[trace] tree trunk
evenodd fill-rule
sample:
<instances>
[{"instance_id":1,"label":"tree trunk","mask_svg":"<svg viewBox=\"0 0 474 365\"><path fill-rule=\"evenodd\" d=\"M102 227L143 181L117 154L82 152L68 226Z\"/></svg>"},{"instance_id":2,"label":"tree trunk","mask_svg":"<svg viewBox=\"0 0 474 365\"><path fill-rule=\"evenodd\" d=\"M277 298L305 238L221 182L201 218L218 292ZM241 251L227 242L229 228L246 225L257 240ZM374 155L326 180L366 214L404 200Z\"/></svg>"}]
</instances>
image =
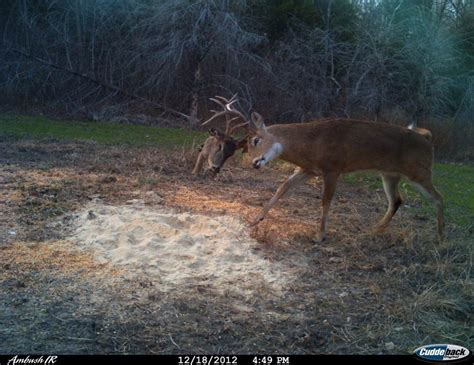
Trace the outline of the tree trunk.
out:
<instances>
[{"instance_id":1,"label":"tree trunk","mask_svg":"<svg viewBox=\"0 0 474 365\"><path fill-rule=\"evenodd\" d=\"M199 63L196 70L194 74L194 78L192 94L191 100L191 104L189 116L189 122L192 127L196 127L199 122L198 114L199 104L199 97L201 86L202 81L201 68L201 63Z\"/></svg>"}]
</instances>

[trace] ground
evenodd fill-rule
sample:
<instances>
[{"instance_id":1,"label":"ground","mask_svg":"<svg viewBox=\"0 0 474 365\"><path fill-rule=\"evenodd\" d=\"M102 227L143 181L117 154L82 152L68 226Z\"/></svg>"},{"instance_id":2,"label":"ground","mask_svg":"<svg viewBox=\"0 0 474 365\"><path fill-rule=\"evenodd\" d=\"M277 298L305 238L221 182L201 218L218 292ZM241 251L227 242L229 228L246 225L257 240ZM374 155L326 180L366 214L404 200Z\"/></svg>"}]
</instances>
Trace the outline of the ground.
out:
<instances>
[{"instance_id":1,"label":"ground","mask_svg":"<svg viewBox=\"0 0 474 365\"><path fill-rule=\"evenodd\" d=\"M190 175L196 153L192 141L203 139L201 134L189 135L181 131L148 129L153 143L143 143L140 134L122 132L123 140L111 140L105 132L97 143L93 133L81 135L82 142L74 138L74 129L62 136L64 124L53 125L51 134L32 129L33 120L9 117L0 122L0 312L0 353L125 353L129 354L212 353L350 354L409 353L419 346L432 343L451 343L473 348L473 313L472 248L474 208L472 204L473 168L468 165L438 164L435 182L446 197L448 214L447 241L437 243L434 210L403 184L404 204L386 233L376 235L369 230L384 213L387 204L381 185L372 175L353 175L341 180L330 213L329 240L321 244L314 241L320 213L320 181L315 179L298 188L278 205L260 225L252 229L246 225L291 171L291 166L280 163L256 172L244 158L233 158L217 178ZM249 270L247 278L233 287L209 278L189 278L172 287L165 287L157 276L127 265L99 259L95 251L79 247L72 238L74 218L94 203L113 207L125 207L140 203L150 211L174 211L178 214L200 214L211 218L232 217L242 223L242 233L253 239L249 252L264 269L278 269L285 284L278 289L268 283L262 275ZM174 143L160 145L161 137ZM132 126L118 125L125 131Z\"/></svg>"}]
</instances>

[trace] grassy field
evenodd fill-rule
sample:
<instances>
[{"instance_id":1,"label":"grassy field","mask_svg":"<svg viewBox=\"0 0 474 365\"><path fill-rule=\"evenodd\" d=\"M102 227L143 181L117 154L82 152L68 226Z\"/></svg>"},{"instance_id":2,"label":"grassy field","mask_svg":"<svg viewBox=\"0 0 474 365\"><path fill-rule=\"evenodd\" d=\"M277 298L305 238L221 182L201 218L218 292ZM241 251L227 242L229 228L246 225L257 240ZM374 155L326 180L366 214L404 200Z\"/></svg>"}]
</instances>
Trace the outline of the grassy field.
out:
<instances>
[{"instance_id":1,"label":"grassy field","mask_svg":"<svg viewBox=\"0 0 474 365\"><path fill-rule=\"evenodd\" d=\"M61 140L94 141L98 143L107 145L122 144L137 146L146 146L163 147L189 145L194 141L199 142L205 138L205 134L198 132L181 129L165 128L159 128L137 125L100 122L68 121L69 122L53 120L44 117L20 116L5 116L0 116L0 134L14 137L15 138L49 138Z\"/></svg>"}]
</instances>

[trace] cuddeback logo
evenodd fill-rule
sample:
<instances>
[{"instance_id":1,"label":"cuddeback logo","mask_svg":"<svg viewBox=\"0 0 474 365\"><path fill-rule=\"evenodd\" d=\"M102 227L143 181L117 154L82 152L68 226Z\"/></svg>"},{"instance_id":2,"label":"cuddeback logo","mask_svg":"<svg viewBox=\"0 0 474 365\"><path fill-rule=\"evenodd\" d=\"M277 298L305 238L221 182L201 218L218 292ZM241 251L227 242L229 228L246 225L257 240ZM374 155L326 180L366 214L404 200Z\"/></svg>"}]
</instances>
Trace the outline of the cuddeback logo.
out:
<instances>
[{"instance_id":1,"label":"cuddeback logo","mask_svg":"<svg viewBox=\"0 0 474 365\"><path fill-rule=\"evenodd\" d=\"M424 360L436 362L440 362L451 361L459 360L467 357L470 355L470 351L463 347L455 345L445 344L433 344L420 347L415 350L415 355L420 358Z\"/></svg>"}]
</instances>

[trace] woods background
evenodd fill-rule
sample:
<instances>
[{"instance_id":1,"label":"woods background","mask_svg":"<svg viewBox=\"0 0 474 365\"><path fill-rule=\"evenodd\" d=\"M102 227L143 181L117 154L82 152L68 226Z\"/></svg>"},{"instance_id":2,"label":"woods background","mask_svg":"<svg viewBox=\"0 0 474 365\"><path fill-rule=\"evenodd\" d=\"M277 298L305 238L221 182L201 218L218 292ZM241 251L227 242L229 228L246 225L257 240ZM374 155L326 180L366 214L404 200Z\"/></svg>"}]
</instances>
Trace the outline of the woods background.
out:
<instances>
[{"instance_id":1,"label":"woods background","mask_svg":"<svg viewBox=\"0 0 474 365\"><path fill-rule=\"evenodd\" d=\"M472 143L474 136L474 2L470 0L312 0L197 0L5 0L0 3L1 46L0 51L0 106L3 110L50 114L82 119L113 120L158 124L164 121L173 125L197 127L199 119L208 116L209 97L218 94L229 96L237 91L244 111L257 110L271 122L297 122L332 116L371 119L404 125L413 122L433 130L438 155L464 159L474 157Z\"/></svg>"}]
</instances>

